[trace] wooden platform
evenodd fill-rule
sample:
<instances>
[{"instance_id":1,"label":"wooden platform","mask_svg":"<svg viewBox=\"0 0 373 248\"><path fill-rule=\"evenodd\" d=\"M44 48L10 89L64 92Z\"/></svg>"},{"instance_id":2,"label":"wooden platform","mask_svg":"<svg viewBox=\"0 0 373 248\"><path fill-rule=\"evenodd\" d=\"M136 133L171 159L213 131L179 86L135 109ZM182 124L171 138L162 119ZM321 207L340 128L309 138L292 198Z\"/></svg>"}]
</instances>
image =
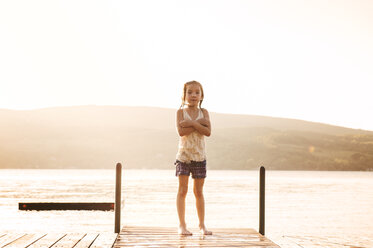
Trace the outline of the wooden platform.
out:
<instances>
[{"instance_id":1,"label":"wooden platform","mask_svg":"<svg viewBox=\"0 0 373 248\"><path fill-rule=\"evenodd\" d=\"M0 248L87 248L110 248L133 247L161 247L176 247L180 248L197 247L249 247L272 248L279 248L279 246L257 232L253 229L232 229L212 228L213 234L204 236L199 233L197 229L189 229L193 232L193 236L181 236L177 234L176 228L156 227L124 227L118 235L114 233L70 233L26 234L10 234L8 233L0 234Z\"/></svg>"},{"instance_id":2,"label":"wooden platform","mask_svg":"<svg viewBox=\"0 0 373 248\"><path fill-rule=\"evenodd\" d=\"M20 202L19 205L19 210L35 210L39 211L62 210L84 210L107 211L114 211L114 207L115 205L114 203L106 202L30 202L32 203L26 202Z\"/></svg>"},{"instance_id":3,"label":"wooden platform","mask_svg":"<svg viewBox=\"0 0 373 248\"><path fill-rule=\"evenodd\" d=\"M129 247L176 247L180 248L195 247L250 247L273 248L278 248L280 247L267 238L263 236L253 229L222 229L212 228L213 235L208 235L204 236L199 233L197 229L189 229L193 232L193 236L179 236L176 231L176 228L154 227L124 227L120 233L114 245L114 248Z\"/></svg>"},{"instance_id":4,"label":"wooden platform","mask_svg":"<svg viewBox=\"0 0 373 248\"><path fill-rule=\"evenodd\" d=\"M38 234L8 234L0 234L0 248L50 248L48 247L59 248L108 248L112 247L118 234L112 233L66 233L62 234L60 233Z\"/></svg>"}]
</instances>

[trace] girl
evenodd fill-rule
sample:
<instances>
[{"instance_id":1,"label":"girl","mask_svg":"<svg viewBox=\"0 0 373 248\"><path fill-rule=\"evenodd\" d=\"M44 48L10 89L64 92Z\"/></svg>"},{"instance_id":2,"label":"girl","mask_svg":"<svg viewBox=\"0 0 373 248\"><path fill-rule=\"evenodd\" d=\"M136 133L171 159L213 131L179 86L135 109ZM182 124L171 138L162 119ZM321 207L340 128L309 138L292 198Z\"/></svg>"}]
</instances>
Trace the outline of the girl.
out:
<instances>
[{"instance_id":1,"label":"girl","mask_svg":"<svg viewBox=\"0 0 373 248\"><path fill-rule=\"evenodd\" d=\"M206 176L206 160L204 136L210 136L211 132L211 128L208 111L201 108L201 106L204 96L202 85L196 81L192 81L184 84L181 107L177 112L177 117L176 124L178 133L180 137L178 152L176 156L176 175L179 179L179 187L177 197L177 209L180 222L178 232L181 235L193 235L187 230L185 220L185 200L188 189L188 179L191 172L194 181L194 194L196 198L196 205L199 221L199 227L203 235L210 235L213 233L206 229L204 222L205 206L203 192L204 179ZM187 108L183 108L186 103Z\"/></svg>"}]
</instances>

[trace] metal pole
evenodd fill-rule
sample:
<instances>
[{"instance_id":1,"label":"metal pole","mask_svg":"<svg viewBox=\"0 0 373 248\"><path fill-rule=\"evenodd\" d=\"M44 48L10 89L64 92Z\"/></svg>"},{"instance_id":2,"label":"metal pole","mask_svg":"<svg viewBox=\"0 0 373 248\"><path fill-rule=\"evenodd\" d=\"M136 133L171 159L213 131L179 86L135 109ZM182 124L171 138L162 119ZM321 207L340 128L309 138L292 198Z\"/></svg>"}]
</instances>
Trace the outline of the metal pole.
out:
<instances>
[{"instance_id":1,"label":"metal pole","mask_svg":"<svg viewBox=\"0 0 373 248\"><path fill-rule=\"evenodd\" d=\"M115 207L114 205L115 213L115 233L119 233L120 231L120 227L121 209L121 183L122 165L119 163L117 163L116 166L116 179L115 198Z\"/></svg>"},{"instance_id":2,"label":"metal pole","mask_svg":"<svg viewBox=\"0 0 373 248\"><path fill-rule=\"evenodd\" d=\"M262 165L260 168L260 186L259 213L259 233L263 235L265 235L265 169Z\"/></svg>"}]
</instances>

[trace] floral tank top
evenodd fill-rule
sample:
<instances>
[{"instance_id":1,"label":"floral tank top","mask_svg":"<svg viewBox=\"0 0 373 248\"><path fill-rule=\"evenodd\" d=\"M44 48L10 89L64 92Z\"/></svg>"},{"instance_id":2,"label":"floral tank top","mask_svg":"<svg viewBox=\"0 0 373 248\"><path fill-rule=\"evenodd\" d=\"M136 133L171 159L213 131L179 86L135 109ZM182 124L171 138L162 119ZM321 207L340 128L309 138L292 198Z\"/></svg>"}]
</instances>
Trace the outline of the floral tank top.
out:
<instances>
[{"instance_id":1,"label":"floral tank top","mask_svg":"<svg viewBox=\"0 0 373 248\"><path fill-rule=\"evenodd\" d=\"M200 134L198 131L194 131L188 135L182 136L181 136L179 140L178 151L176 157L176 159L182 162L189 163L192 161L202 161L206 160L204 135ZM192 119L189 115L185 109L183 109L183 112L184 120L192 120ZM201 109L199 109L199 112L197 117L196 120L203 118L204 118L203 114Z\"/></svg>"}]
</instances>

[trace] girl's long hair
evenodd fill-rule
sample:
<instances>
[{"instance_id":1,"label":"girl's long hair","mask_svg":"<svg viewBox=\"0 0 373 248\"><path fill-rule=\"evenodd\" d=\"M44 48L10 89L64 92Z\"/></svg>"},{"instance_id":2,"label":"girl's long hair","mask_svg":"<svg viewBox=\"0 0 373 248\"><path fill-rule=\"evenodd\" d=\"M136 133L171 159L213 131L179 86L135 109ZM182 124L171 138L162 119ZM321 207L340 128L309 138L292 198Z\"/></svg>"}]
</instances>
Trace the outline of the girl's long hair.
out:
<instances>
[{"instance_id":1,"label":"girl's long hair","mask_svg":"<svg viewBox=\"0 0 373 248\"><path fill-rule=\"evenodd\" d=\"M199 108L201 108L201 105L204 98L204 94L202 84L197 81L193 81L195 80L191 81L190 81L184 84L183 92L182 97L182 103L180 107L180 109L181 107L182 109L185 104L186 92L188 86L194 84L198 85L200 87L201 91L201 99L199 103Z\"/></svg>"}]
</instances>

